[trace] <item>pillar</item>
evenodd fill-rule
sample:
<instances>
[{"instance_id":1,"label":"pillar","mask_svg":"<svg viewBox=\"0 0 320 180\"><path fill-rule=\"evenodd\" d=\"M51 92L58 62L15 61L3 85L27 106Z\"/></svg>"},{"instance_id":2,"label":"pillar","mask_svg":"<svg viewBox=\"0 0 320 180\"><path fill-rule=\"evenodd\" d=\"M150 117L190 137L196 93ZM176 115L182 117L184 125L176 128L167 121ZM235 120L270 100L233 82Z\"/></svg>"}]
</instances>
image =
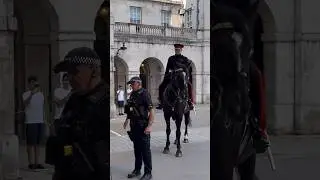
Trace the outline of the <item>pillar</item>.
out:
<instances>
[{"instance_id":1,"label":"pillar","mask_svg":"<svg viewBox=\"0 0 320 180\"><path fill-rule=\"evenodd\" d=\"M115 118L116 114L115 96L115 92L114 88L115 88L114 76L115 72L114 57L114 30L113 32L114 26L114 19L112 15L110 13L110 118Z\"/></svg>"},{"instance_id":2,"label":"pillar","mask_svg":"<svg viewBox=\"0 0 320 180\"><path fill-rule=\"evenodd\" d=\"M6 4L0 0L0 118L0 180L17 179L19 175L19 145L17 136L15 134L14 122L15 118L14 90L14 59L13 55L14 51L14 44L13 35L12 31L8 31L9 29L14 30L15 28L15 18L12 17L13 8L12 2L6 0Z\"/></svg>"}]
</instances>

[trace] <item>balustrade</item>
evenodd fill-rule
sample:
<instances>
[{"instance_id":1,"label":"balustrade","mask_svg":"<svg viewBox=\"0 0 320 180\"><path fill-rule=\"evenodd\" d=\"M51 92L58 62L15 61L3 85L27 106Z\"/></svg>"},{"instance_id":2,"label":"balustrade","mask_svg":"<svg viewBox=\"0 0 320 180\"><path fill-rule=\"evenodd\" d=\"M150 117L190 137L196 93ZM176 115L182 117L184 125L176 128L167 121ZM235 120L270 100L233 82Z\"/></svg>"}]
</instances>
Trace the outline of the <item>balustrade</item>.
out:
<instances>
[{"instance_id":1,"label":"balustrade","mask_svg":"<svg viewBox=\"0 0 320 180\"><path fill-rule=\"evenodd\" d=\"M145 36L166 37L179 38L196 39L197 37L197 31L194 29L181 28L150 25L139 24L125 23L116 22L114 28L114 33L117 34L138 35Z\"/></svg>"}]
</instances>

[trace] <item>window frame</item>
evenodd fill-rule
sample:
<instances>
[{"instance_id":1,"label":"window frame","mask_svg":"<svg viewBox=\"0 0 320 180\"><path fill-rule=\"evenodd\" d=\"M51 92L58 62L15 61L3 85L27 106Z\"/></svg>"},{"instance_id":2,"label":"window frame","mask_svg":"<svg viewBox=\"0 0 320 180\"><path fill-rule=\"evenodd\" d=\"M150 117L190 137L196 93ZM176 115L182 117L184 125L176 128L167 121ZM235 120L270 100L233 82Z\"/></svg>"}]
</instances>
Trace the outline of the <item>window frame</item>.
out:
<instances>
[{"instance_id":1,"label":"window frame","mask_svg":"<svg viewBox=\"0 0 320 180\"><path fill-rule=\"evenodd\" d=\"M172 17L172 11L170 10L161 10L161 25L166 27L170 27L172 22L171 23ZM164 22L167 21L169 22Z\"/></svg>"},{"instance_id":2,"label":"window frame","mask_svg":"<svg viewBox=\"0 0 320 180\"><path fill-rule=\"evenodd\" d=\"M130 23L135 24L142 24L142 7L134 6L129 6L130 11L129 9L129 11ZM133 14L133 10L135 11ZM138 10L139 8L139 12Z\"/></svg>"}]
</instances>

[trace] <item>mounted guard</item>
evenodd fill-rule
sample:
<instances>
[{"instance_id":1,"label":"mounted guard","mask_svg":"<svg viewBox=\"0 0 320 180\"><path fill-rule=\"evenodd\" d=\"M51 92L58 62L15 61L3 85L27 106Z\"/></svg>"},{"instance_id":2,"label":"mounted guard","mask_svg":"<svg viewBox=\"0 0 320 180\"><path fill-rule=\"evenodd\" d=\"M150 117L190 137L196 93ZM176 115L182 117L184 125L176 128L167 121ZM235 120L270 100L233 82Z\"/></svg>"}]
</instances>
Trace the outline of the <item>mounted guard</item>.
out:
<instances>
[{"instance_id":1,"label":"mounted guard","mask_svg":"<svg viewBox=\"0 0 320 180\"><path fill-rule=\"evenodd\" d=\"M186 74L187 82L186 86L185 95L188 101L188 105L190 110L193 110L194 106L194 102L192 86L192 65L191 67L192 62L186 57L181 54L184 45L180 44L174 44L175 51L175 55L169 57L165 73L163 82L160 84L159 89L159 96L158 98L160 103L156 108L158 109L162 109L163 102L163 98L162 94L167 86L171 78L170 74L171 74L172 71L177 70L181 68Z\"/></svg>"},{"instance_id":2,"label":"mounted guard","mask_svg":"<svg viewBox=\"0 0 320 180\"><path fill-rule=\"evenodd\" d=\"M211 143L215 145L211 150L211 160L214 170L212 173L213 179L220 180L233 180L233 170L236 166L241 179L248 180L256 180L255 169L256 153L264 153L270 144L264 138L265 132L259 128L259 123L264 116L261 112L264 96L254 96L254 94L260 94L263 92L260 85L262 81L260 73L251 60L253 51L252 18L256 12L260 0L245 0L241 1L231 0L216 0L212 9L214 16L212 20L211 36L213 40L211 49L212 49L213 60L211 62L211 70L213 70L213 88L215 96L214 114L212 117L211 130L212 136ZM259 107L255 109L252 107Z\"/></svg>"}]
</instances>

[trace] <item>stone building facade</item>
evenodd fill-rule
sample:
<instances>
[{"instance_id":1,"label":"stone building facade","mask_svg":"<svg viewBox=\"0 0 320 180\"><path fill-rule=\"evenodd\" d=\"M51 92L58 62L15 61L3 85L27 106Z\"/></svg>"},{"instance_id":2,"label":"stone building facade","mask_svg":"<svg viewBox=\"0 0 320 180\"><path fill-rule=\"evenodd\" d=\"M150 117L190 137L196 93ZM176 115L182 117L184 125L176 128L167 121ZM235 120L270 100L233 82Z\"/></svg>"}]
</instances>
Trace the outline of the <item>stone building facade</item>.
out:
<instances>
[{"instance_id":1,"label":"stone building facade","mask_svg":"<svg viewBox=\"0 0 320 180\"><path fill-rule=\"evenodd\" d=\"M53 89L58 86L59 76L52 73L52 67L63 58L68 51L76 47L82 46L93 47L95 38L94 26L97 13L104 0L79 0L75 3L71 0L32 0L26 1L0 0L0 101L0 179L13 179L18 175L19 161L19 140L23 132L22 114L23 109L21 95L27 88L26 78L31 75L37 75L47 101L51 102ZM205 72L199 62L210 55L199 54L199 49L204 49L198 32L181 30L181 20L176 8L181 6L180 2L154 0L150 1L111 0L111 6L127 7L131 4L139 7L145 6L142 23L139 27L145 34L134 34L137 25L130 24L130 33L125 29L119 33L116 29L124 25L128 27L129 8L123 15L112 16L112 13L120 11L112 11L110 19L110 49L111 53L110 62L110 72L111 78L109 83L114 84L115 63L125 62L127 69L125 78L127 79L131 76L140 74L139 69L141 63L146 59L157 65L158 74L154 73L147 77L162 76L167 58L173 53L172 44L178 42L186 44L185 54L192 59L197 59L194 63L198 73ZM198 98L200 102L208 101L209 91L199 90ZM47 121L51 119L52 106L47 102L46 115ZM128 50L119 53L117 58L114 54L124 42ZM148 83L158 85L161 78L149 78ZM153 6L158 9L162 6L163 13L153 14ZM172 9L171 20L165 13ZM201 87L203 83L197 81L197 88ZM114 98L113 85L110 98ZM149 89L155 89L154 85L148 85ZM207 76L209 76L209 69L205 69ZM159 21L158 16L162 16L163 21ZM121 80L117 74L118 85ZM114 107L114 101L110 100L112 107ZM207 85L210 78L206 77ZM167 32L164 37L163 31ZM162 50L156 51L157 47ZM199 81L203 81L201 77Z\"/></svg>"},{"instance_id":2,"label":"stone building facade","mask_svg":"<svg viewBox=\"0 0 320 180\"><path fill-rule=\"evenodd\" d=\"M174 0L176 1L168 0L167 1L159 0L147 1L133 0L127 1L111 1L111 14L113 18L114 44L113 51L111 51L115 67L115 74L114 78L116 91L119 85L126 87L125 83L131 76L142 76L144 87L149 90L154 103L158 103L158 88L162 80L167 62L168 58L174 53L173 43L181 43L185 45L183 52L193 63L193 80L194 84L193 86L195 98L197 103L209 103L210 85L209 81L210 49L209 40L210 42L209 30L202 27L198 29L182 28L184 17L184 6L182 1ZM117 51L124 44L127 49L123 51ZM200 13L203 18L205 13L202 8ZM210 15L206 14L207 25L208 24ZM207 34L206 38L203 33ZM209 7L209 0L207 5Z\"/></svg>"},{"instance_id":3,"label":"stone building facade","mask_svg":"<svg viewBox=\"0 0 320 180\"><path fill-rule=\"evenodd\" d=\"M62 59L66 53L74 47L83 46L93 47L94 33L94 21L98 10L103 0L48 0L30 0L26 1L0 0L0 175L0 179L16 176L19 161L17 132L21 108L21 94L26 88L26 78L33 73L38 76L45 95L49 101L52 89L57 86L58 79L51 71L52 66ZM320 2L315 0L261 0L257 22L256 51L265 74L267 89L267 117L270 128L279 133L320 133L320 98L319 94L320 88L318 81L320 64L317 59L320 54L320 31L318 6ZM122 76L118 74L116 79L118 84L134 75L139 75L142 62L149 65L145 72L157 72L157 74L150 74L148 83L154 98L156 93L155 86L160 80L168 57L173 53L172 44L176 42L181 42L187 45L183 53L193 61L196 74L196 98L199 103L206 103L209 99L209 44L205 30L195 31L194 27L188 30L179 30L179 16L172 17L173 27L165 26L159 23L159 12L160 8L172 8L178 6L179 2L173 3L168 0L161 0L161 5L156 5L160 0L141 1L135 0L113 0L110 4L119 6L119 11L115 9L111 10L113 14L119 13L122 8L127 9L121 19L117 19L119 15L111 17L111 62L110 74L114 77L115 68L122 69L115 63L123 63L126 70L120 70L116 72L126 72ZM129 23L129 6L146 6L141 25L137 29L137 25ZM115 56L118 49L122 46L124 42L127 50L119 52L119 56ZM205 9L203 14L207 14L209 5L204 4ZM193 4L209 3L205 0L200 1ZM115 78L111 78L110 83L115 82ZM151 15L154 10L158 15ZM174 9L172 14L178 14ZM123 30L117 30L123 26ZM50 112L49 106L46 111ZM142 29L144 34L140 34ZM209 17L204 15L205 19ZM114 90L112 94L114 99Z\"/></svg>"}]
</instances>

